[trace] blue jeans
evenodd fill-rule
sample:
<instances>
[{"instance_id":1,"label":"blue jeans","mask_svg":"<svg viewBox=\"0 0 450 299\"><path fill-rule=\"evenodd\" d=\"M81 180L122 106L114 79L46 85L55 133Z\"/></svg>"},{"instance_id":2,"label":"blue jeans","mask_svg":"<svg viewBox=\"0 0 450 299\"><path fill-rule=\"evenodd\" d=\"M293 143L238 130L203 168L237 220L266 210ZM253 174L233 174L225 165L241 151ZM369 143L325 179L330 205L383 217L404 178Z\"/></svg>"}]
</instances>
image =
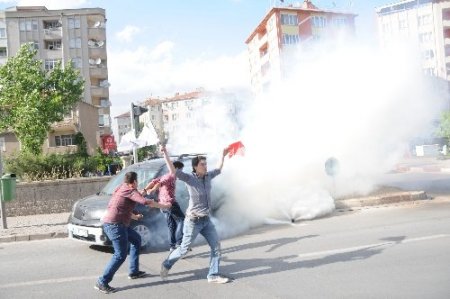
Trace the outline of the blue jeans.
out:
<instances>
[{"instance_id":1,"label":"blue jeans","mask_svg":"<svg viewBox=\"0 0 450 299\"><path fill-rule=\"evenodd\" d=\"M211 248L210 263L209 271L207 277L219 274L220 252L220 245L218 235L214 226L209 217L204 217L197 220L193 220L187 217L185 219L183 231L183 238L180 247L173 251L163 263L164 267L171 269L174 264L183 256L187 253L188 249L199 233L205 238Z\"/></svg>"},{"instance_id":2,"label":"blue jeans","mask_svg":"<svg viewBox=\"0 0 450 299\"><path fill-rule=\"evenodd\" d=\"M177 202L174 202L171 208L163 210L163 212L166 218L169 231L169 237L170 247L175 248L176 246L181 244L183 236L183 224L185 216Z\"/></svg>"},{"instance_id":3,"label":"blue jeans","mask_svg":"<svg viewBox=\"0 0 450 299\"><path fill-rule=\"evenodd\" d=\"M114 253L110 261L107 265L102 276L98 280L99 284L106 285L112 281L114 275L125 260L129 249L130 258L129 271L130 274L136 274L139 270L139 256L141 244L141 237L136 231L122 224L111 224L105 223L103 227L106 234L111 241L114 249Z\"/></svg>"}]
</instances>

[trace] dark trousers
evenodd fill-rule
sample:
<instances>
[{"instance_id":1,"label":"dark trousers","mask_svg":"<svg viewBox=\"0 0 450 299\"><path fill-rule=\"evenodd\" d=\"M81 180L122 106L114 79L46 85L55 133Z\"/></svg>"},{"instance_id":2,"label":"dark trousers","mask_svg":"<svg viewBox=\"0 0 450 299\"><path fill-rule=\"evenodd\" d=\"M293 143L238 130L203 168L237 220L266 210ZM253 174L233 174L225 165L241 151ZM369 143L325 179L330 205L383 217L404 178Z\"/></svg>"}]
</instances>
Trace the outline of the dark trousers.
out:
<instances>
[{"instance_id":1,"label":"dark trousers","mask_svg":"<svg viewBox=\"0 0 450 299\"><path fill-rule=\"evenodd\" d=\"M183 237L183 225L185 216L177 202L174 202L171 208L163 210L163 212L166 218L169 231L169 239L170 247L175 247L180 245Z\"/></svg>"}]
</instances>

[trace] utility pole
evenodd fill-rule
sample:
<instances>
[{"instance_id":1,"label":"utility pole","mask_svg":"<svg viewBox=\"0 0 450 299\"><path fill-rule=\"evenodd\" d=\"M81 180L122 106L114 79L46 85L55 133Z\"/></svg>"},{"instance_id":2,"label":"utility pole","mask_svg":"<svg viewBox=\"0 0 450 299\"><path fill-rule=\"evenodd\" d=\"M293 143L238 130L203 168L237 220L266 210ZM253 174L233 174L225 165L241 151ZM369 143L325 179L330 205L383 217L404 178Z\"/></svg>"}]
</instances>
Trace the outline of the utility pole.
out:
<instances>
[{"instance_id":1,"label":"utility pole","mask_svg":"<svg viewBox=\"0 0 450 299\"><path fill-rule=\"evenodd\" d=\"M5 206L3 199L3 194L1 185L1 181L0 184L0 211L2 222L2 227L3 229L7 229L6 215L6 211ZM3 146L3 142L4 141L0 140L0 178L2 177L3 173L2 150Z\"/></svg>"},{"instance_id":2,"label":"utility pole","mask_svg":"<svg viewBox=\"0 0 450 299\"><path fill-rule=\"evenodd\" d=\"M139 116L148 111L148 109L140 106L135 105L131 102L131 110L130 114L131 122L131 128L135 138L136 140L139 126ZM134 164L138 162L137 145L133 146L133 157L134 161L133 164Z\"/></svg>"},{"instance_id":3,"label":"utility pole","mask_svg":"<svg viewBox=\"0 0 450 299\"><path fill-rule=\"evenodd\" d=\"M135 113L134 108L135 106L132 102L131 104L130 118L131 124L131 129L133 133L133 137L136 138L137 138L137 132L135 120ZM137 149L136 146L133 146L133 164L137 163L138 161Z\"/></svg>"}]
</instances>

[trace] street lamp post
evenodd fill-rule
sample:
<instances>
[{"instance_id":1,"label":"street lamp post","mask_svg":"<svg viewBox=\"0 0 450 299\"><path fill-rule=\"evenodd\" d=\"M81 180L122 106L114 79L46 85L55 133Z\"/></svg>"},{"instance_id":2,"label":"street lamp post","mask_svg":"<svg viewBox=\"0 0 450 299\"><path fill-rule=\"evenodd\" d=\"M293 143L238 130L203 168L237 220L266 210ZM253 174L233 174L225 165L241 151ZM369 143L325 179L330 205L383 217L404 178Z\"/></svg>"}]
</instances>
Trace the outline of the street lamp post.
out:
<instances>
[{"instance_id":1,"label":"street lamp post","mask_svg":"<svg viewBox=\"0 0 450 299\"><path fill-rule=\"evenodd\" d=\"M2 227L3 229L7 229L6 212L5 205L2 196L3 193L1 188L1 181L0 183L0 211L2 222ZM0 177L1 177L3 173L2 154L3 142L4 141L0 140Z\"/></svg>"}]
</instances>

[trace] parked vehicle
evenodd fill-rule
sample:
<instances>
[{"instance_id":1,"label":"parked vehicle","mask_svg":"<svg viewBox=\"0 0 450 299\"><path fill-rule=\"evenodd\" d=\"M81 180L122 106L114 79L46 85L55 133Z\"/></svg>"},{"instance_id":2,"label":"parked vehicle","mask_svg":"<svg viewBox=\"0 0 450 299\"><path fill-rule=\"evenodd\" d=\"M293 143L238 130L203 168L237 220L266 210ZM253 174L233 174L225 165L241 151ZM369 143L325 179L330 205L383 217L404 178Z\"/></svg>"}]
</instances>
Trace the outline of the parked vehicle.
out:
<instances>
[{"instance_id":1,"label":"parked vehicle","mask_svg":"<svg viewBox=\"0 0 450 299\"><path fill-rule=\"evenodd\" d=\"M133 171L138 174L138 190L143 189L151 180L164 174L168 171L163 158L158 158L134 164L124 169L112 178L102 190L96 194L89 196L77 201L74 205L68 220L68 235L70 239L81 241L92 244L108 246L112 245L102 228L101 218L105 214L107 206L113 192L124 180L124 176L126 172ZM132 220L131 226L141 235L143 247L150 246L160 246L167 243L167 227L165 219L160 210L139 204L136 204L136 210L144 216L142 220L136 221ZM185 184L181 181L177 179L176 188L176 198L184 212L188 204L188 193ZM177 159L185 164L185 171L190 171L192 155L182 155ZM147 197L153 198L157 198L157 194L151 194Z\"/></svg>"}]
</instances>

